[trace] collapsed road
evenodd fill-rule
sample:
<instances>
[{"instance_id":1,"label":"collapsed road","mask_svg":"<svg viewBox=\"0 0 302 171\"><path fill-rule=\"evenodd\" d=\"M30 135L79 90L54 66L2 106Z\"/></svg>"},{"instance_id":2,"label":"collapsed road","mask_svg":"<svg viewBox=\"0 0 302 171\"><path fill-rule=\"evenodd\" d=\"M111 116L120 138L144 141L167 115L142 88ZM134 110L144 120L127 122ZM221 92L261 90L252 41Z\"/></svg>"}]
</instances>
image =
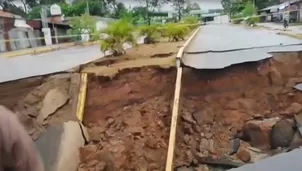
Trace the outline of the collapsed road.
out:
<instances>
[{"instance_id":1,"label":"collapsed road","mask_svg":"<svg viewBox=\"0 0 302 171\"><path fill-rule=\"evenodd\" d=\"M298 128L301 123L302 99L302 92L295 87L302 82L302 72L299 71L302 65L301 46L301 40L279 35L275 32L260 28L247 28L225 24L213 25L204 26L196 35L185 50L182 58L183 70L179 109L180 121L177 128L174 167L176 171L185 171L224 170L238 167L238 170L252 170L256 168L264 171L276 163L289 163L289 158L284 156L294 156L280 154L294 149L302 145L302 139ZM289 152L296 155L302 150ZM275 168L269 168L273 170L282 170ZM278 157L277 153L284 157ZM247 163L255 163L250 165Z\"/></svg>"},{"instance_id":2,"label":"collapsed road","mask_svg":"<svg viewBox=\"0 0 302 171\"><path fill-rule=\"evenodd\" d=\"M198 69L217 69L226 67L232 65L252 61L257 61L272 57L271 52L295 52L302 49L302 41L294 38L278 35L276 31L269 30L262 28L244 28L240 26L235 26L227 24L213 25L208 25L202 28L192 41L186 50L182 61L184 65Z\"/></svg>"}]
</instances>

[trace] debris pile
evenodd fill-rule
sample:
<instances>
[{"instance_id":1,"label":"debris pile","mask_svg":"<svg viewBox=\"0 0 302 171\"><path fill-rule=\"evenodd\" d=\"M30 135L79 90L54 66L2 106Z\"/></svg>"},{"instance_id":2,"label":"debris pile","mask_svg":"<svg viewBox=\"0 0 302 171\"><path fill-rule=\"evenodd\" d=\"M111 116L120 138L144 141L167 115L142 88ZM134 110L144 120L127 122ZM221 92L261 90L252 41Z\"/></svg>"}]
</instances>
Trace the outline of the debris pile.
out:
<instances>
[{"instance_id":1,"label":"debris pile","mask_svg":"<svg viewBox=\"0 0 302 171\"><path fill-rule=\"evenodd\" d=\"M170 123L171 115L170 106L173 96L176 73L174 68L166 69L155 67L145 67L123 70L121 71L111 79L100 76L90 75L89 78L86 107L85 112L84 125L87 126L91 141L88 145L81 148L81 163L78 170L82 171L99 170L99 171L114 170L124 171L133 170L164 170L165 166L168 144Z\"/></svg>"},{"instance_id":2,"label":"debris pile","mask_svg":"<svg viewBox=\"0 0 302 171\"><path fill-rule=\"evenodd\" d=\"M1 99L1 103L15 112L33 139L36 140L44 130L45 126L46 128L48 124L56 123L60 123L69 120L75 120L75 113L73 116L73 110L76 104L77 93L79 84L80 74L74 73L76 74L57 74L49 76L32 78L6 83L0 84L0 97L10 97Z\"/></svg>"},{"instance_id":3,"label":"debris pile","mask_svg":"<svg viewBox=\"0 0 302 171\"><path fill-rule=\"evenodd\" d=\"M181 100L181 120L178 129L178 134L176 148L175 170L187 169L196 170L200 167L207 167L208 170L223 170L241 166L247 163L251 163L256 162L277 154L290 151L302 145L302 137L299 129L302 123L302 93L299 89L299 84L302 83L302 72L298 72L302 66L301 57L283 54L278 57L263 61L260 64L256 62L235 65L221 70L198 70L187 68L184 71Z\"/></svg>"}]
</instances>

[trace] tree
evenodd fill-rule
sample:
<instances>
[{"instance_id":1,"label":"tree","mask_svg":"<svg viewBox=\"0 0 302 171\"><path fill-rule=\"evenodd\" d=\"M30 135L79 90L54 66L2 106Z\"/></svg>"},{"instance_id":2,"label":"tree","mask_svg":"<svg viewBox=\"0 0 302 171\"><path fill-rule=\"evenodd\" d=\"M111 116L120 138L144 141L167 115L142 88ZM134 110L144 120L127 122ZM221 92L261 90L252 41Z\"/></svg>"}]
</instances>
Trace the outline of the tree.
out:
<instances>
[{"instance_id":1,"label":"tree","mask_svg":"<svg viewBox=\"0 0 302 171\"><path fill-rule=\"evenodd\" d=\"M140 36L144 36L145 37L144 40L144 44L152 44L156 43L157 39L160 38L160 29L158 25L154 25L154 24L152 25L146 25L140 26L139 30L139 34Z\"/></svg>"},{"instance_id":2,"label":"tree","mask_svg":"<svg viewBox=\"0 0 302 171\"><path fill-rule=\"evenodd\" d=\"M186 1L187 0L173 0L172 2L175 10L177 11L178 15L178 20L180 21L182 17L182 15L184 11L185 8L184 8Z\"/></svg>"},{"instance_id":3,"label":"tree","mask_svg":"<svg viewBox=\"0 0 302 171\"><path fill-rule=\"evenodd\" d=\"M90 15L86 13L79 17L75 17L71 19L70 23L72 27L72 31L73 29L75 34L75 32L79 34L80 34L84 32L88 32L90 34L96 31L96 23L97 21L95 17Z\"/></svg>"},{"instance_id":4,"label":"tree","mask_svg":"<svg viewBox=\"0 0 302 171\"><path fill-rule=\"evenodd\" d=\"M244 8L245 3L244 0L222 0L221 3L223 7L225 12L229 14L230 18L236 14L241 12Z\"/></svg>"},{"instance_id":5,"label":"tree","mask_svg":"<svg viewBox=\"0 0 302 171\"><path fill-rule=\"evenodd\" d=\"M51 5L56 3L57 4L61 4L65 3L65 0L40 0L39 3L39 4L44 5Z\"/></svg>"},{"instance_id":6,"label":"tree","mask_svg":"<svg viewBox=\"0 0 302 171\"><path fill-rule=\"evenodd\" d=\"M221 0L221 3L223 8L225 12L229 14L230 17L231 15L231 0Z\"/></svg>"},{"instance_id":7,"label":"tree","mask_svg":"<svg viewBox=\"0 0 302 171\"><path fill-rule=\"evenodd\" d=\"M143 7L145 7L146 12L147 11L145 14L146 16L144 17L146 20L149 26L151 23L151 19L149 13L150 12L154 11L156 8L160 8L163 4L169 1L170 0L136 0L138 1L145 4Z\"/></svg>"},{"instance_id":8,"label":"tree","mask_svg":"<svg viewBox=\"0 0 302 171\"><path fill-rule=\"evenodd\" d=\"M0 7L4 10L8 11L14 14L19 15L23 17L27 15L26 14L24 10L25 9L23 9L20 7L16 6L13 2L13 0L3 0L1 1L0 2Z\"/></svg>"},{"instance_id":9,"label":"tree","mask_svg":"<svg viewBox=\"0 0 302 171\"><path fill-rule=\"evenodd\" d=\"M242 12L242 15L245 17L251 16L255 14L257 11L257 9L252 2L248 1L245 6Z\"/></svg>"},{"instance_id":10,"label":"tree","mask_svg":"<svg viewBox=\"0 0 302 171\"><path fill-rule=\"evenodd\" d=\"M190 31L190 28L186 25L180 25L176 23L169 23L165 25L162 30L162 35L163 37L167 37L169 40L170 41L178 41L183 40L185 39L185 35L186 37Z\"/></svg>"},{"instance_id":11,"label":"tree","mask_svg":"<svg viewBox=\"0 0 302 171\"><path fill-rule=\"evenodd\" d=\"M106 35L104 39L101 39L100 47L101 51L105 53L105 52L109 51L110 52L115 56L119 56L125 53L124 46L125 43L129 44L133 46L137 45L136 39L133 33L135 29L135 28L132 24L127 21L123 20L119 20L117 21L112 23L103 31L101 32Z\"/></svg>"},{"instance_id":12,"label":"tree","mask_svg":"<svg viewBox=\"0 0 302 171\"><path fill-rule=\"evenodd\" d=\"M65 3L61 4L60 4L62 11L62 13L66 16L71 17L76 16L80 16L86 12L87 10L87 4L85 1L81 0L81 1L74 2L74 4L70 5ZM88 6L89 4L89 14L95 16L103 16L107 13L106 12L105 8L102 2L97 0L90 0ZM37 13L35 7L34 7L32 11L29 14L29 16L36 16ZM40 18L39 16L38 18Z\"/></svg>"},{"instance_id":13,"label":"tree","mask_svg":"<svg viewBox=\"0 0 302 171\"><path fill-rule=\"evenodd\" d=\"M194 10L201 10L201 9L198 3L194 2L196 3L192 3L188 2L186 6L186 9L185 10L189 12L189 11Z\"/></svg>"},{"instance_id":14,"label":"tree","mask_svg":"<svg viewBox=\"0 0 302 171\"><path fill-rule=\"evenodd\" d=\"M255 4L258 9L262 9L269 6L278 4L279 3L281 2L278 0L254 0Z\"/></svg>"},{"instance_id":15,"label":"tree","mask_svg":"<svg viewBox=\"0 0 302 171\"><path fill-rule=\"evenodd\" d=\"M96 28L97 19L93 16L92 16L87 13L86 13L78 17L74 17L70 20L70 24L72 28L69 30L68 31L69 34L74 35L88 34L91 36L90 39L91 40L98 40L99 38L99 33ZM78 38L77 36L76 38Z\"/></svg>"},{"instance_id":16,"label":"tree","mask_svg":"<svg viewBox=\"0 0 302 171\"><path fill-rule=\"evenodd\" d=\"M113 18L121 18L125 15L127 15L128 11L124 4L122 3L118 3L116 6L112 15Z\"/></svg>"},{"instance_id":17,"label":"tree","mask_svg":"<svg viewBox=\"0 0 302 171\"><path fill-rule=\"evenodd\" d=\"M39 5L40 6L36 6L32 8L30 12L29 12L27 16L29 20L30 19L36 19L41 18L41 13L40 15L41 11L41 6Z\"/></svg>"},{"instance_id":18,"label":"tree","mask_svg":"<svg viewBox=\"0 0 302 171\"><path fill-rule=\"evenodd\" d=\"M134 7L131 11L134 18L138 20L142 18L145 22L146 20L147 22L148 10L147 8L142 6L137 6L139 7Z\"/></svg>"}]
</instances>

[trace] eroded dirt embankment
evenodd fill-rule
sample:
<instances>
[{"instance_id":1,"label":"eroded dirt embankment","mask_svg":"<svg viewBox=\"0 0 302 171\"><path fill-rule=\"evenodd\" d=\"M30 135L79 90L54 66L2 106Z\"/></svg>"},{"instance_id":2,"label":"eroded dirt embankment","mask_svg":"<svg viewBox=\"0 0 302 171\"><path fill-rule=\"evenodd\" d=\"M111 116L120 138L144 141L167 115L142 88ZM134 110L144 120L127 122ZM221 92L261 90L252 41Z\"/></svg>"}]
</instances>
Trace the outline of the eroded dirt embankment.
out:
<instances>
[{"instance_id":1,"label":"eroded dirt embankment","mask_svg":"<svg viewBox=\"0 0 302 171\"><path fill-rule=\"evenodd\" d=\"M286 54L276 54L274 58L258 62L254 62L236 65L220 70L197 70L186 68L184 71L181 96L181 118L178 129L176 148L176 154L175 167L185 165L189 165L194 166L196 170L208 170L208 166L200 165L202 158L209 157L214 161L220 158L225 157L233 161L249 162L253 162L272 155L272 146L288 148L296 131L293 116L298 115L302 108L302 92L293 88L296 84L302 82L302 58L296 53L288 53ZM242 139L234 143L232 139L237 137ZM274 134L272 131L274 125L279 125L274 128ZM256 150L260 154L253 155ZM278 140L285 139L285 143Z\"/></svg>"},{"instance_id":2,"label":"eroded dirt embankment","mask_svg":"<svg viewBox=\"0 0 302 171\"><path fill-rule=\"evenodd\" d=\"M88 91L85 112L84 124L88 127L91 140L90 144L80 149L82 163L79 169L86 170L100 168L114 168L119 171L134 170L164 170L168 145L170 121L170 105L173 97L176 72L176 68L171 68L165 69L157 67L145 67L134 69L126 69L121 71L111 79L108 77L89 75Z\"/></svg>"},{"instance_id":3,"label":"eroded dirt embankment","mask_svg":"<svg viewBox=\"0 0 302 171\"><path fill-rule=\"evenodd\" d=\"M11 110L14 111L25 127L30 135L35 140L39 137L46 127L50 124L59 123L70 120L76 120L76 110L77 96L79 87L80 75L79 73L71 74L68 73L64 74L56 74L36 77L23 79L0 84L0 104L5 106Z\"/></svg>"}]
</instances>

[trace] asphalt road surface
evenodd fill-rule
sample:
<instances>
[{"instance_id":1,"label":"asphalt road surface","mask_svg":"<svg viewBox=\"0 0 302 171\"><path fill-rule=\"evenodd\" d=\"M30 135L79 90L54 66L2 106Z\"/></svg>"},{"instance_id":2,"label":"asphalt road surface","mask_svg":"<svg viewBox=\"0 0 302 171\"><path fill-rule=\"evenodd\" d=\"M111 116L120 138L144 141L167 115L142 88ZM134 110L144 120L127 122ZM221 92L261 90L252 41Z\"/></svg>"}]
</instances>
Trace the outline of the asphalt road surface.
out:
<instances>
[{"instance_id":1,"label":"asphalt road surface","mask_svg":"<svg viewBox=\"0 0 302 171\"><path fill-rule=\"evenodd\" d=\"M95 45L86 47L78 46L42 54L36 55L27 55L11 58L5 59L7 58L0 57L0 83L29 77L49 74L63 71L71 69L81 64L84 64L103 57L106 55L100 51L99 45ZM138 43L142 43L142 39L138 39ZM131 46L127 45L126 48L128 48Z\"/></svg>"},{"instance_id":2,"label":"asphalt road surface","mask_svg":"<svg viewBox=\"0 0 302 171\"><path fill-rule=\"evenodd\" d=\"M246 28L242 26L236 26L229 24L209 24L200 29L196 36L189 45L182 60L184 65L199 69L220 69L235 64L251 61L258 61L273 56L268 52L285 52L302 50L302 41L288 36L278 35L276 31L273 31L262 28Z\"/></svg>"}]
</instances>

